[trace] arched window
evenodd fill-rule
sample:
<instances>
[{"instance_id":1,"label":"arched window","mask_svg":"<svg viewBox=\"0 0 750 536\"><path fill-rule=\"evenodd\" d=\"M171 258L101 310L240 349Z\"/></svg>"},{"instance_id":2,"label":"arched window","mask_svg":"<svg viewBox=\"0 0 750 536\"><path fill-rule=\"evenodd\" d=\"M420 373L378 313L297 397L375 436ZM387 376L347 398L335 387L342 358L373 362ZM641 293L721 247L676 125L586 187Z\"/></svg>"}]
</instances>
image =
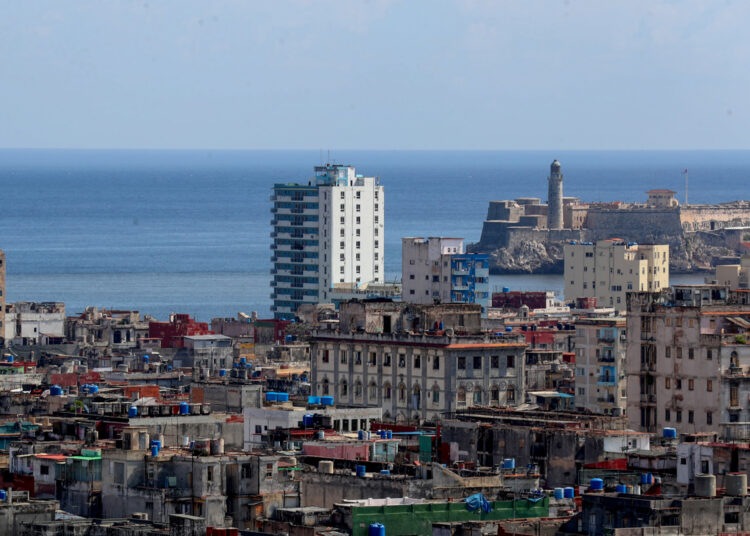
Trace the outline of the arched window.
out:
<instances>
[{"instance_id":1,"label":"arched window","mask_svg":"<svg viewBox=\"0 0 750 536\"><path fill-rule=\"evenodd\" d=\"M403 383L399 384L398 390L399 402L405 402L406 393L406 389L405 385Z\"/></svg>"},{"instance_id":2,"label":"arched window","mask_svg":"<svg viewBox=\"0 0 750 536\"><path fill-rule=\"evenodd\" d=\"M377 384L373 381L372 380L369 386L369 397L371 402L373 402L377 401Z\"/></svg>"},{"instance_id":3,"label":"arched window","mask_svg":"<svg viewBox=\"0 0 750 536\"><path fill-rule=\"evenodd\" d=\"M440 390L438 385L434 385L432 389L432 401L434 404L438 404L440 400Z\"/></svg>"},{"instance_id":4,"label":"arched window","mask_svg":"<svg viewBox=\"0 0 750 536\"><path fill-rule=\"evenodd\" d=\"M355 397L359 397L358 398L362 396L362 382L358 379L355 383L355 389L354 393Z\"/></svg>"},{"instance_id":5,"label":"arched window","mask_svg":"<svg viewBox=\"0 0 750 536\"><path fill-rule=\"evenodd\" d=\"M390 383L386 383L384 386L383 391L383 398L387 400L391 400L391 387Z\"/></svg>"},{"instance_id":6,"label":"arched window","mask_svg":"<svg viewBox=\"0 0 750 536\"><path fill-rule=\"evenodd\" d=\"M348 396L348 386L347 382L344 378L341 382L340 391L340 396L344 397Z\"/></svg>"},{"instance_id":7,"label":"arched window","mask_svg":"<svg viewBox=\"0 0 750 536\"><path fill-rule=\"evenodd\" d=\"M476 405L481 405L482 403L482 392L481 387L477 386L474 391L473 403Z\"/></svg>"},{"instance_id":8,"label":"arched window","mask_svg":"<svg viewBox=\"0 0 750 536\"><path fill-rule=\"evenodd\" d=\"M498 386L494 385L491 388L491 395L490 400L492 405L498 405L499 403L499 390Z\"/></svg>"},{"instance_id":9,"label":"arched window","mask_svg":"<svg viewBox=\"0 0 750 536\"><path fill-rule=\"evenodd\" d=\"M460 406L465 406L466 404L466 390L463 386L458 388L457 395L457 405Z\"/></svg>"},{"instance_id":10,"label":"arched window","mask_svg":"<svg viewBox=\"0 0 750 536\"><path fill-rule=\"evenodd\" d=\"M419 385L415 384L413 387L412 398L412 405L413 409L420 409L421 405L421 391Z\"/></svg>"},{"instance_id":11,"label":"arched window","mask_svg":"<svg viewBox=\"0 0 750 536\"><path fill-rule=\"evenodd\" d=\"M325 395L329 395L329 380L325 377L322 381L322 394Z\"/></svg>"},{"instance_id":12,"label":"arched window","mask_svg":"<svg viewBox=\"0 0 750 536\"><path fill-rule=\"evenodd\" d=\"M515 403L515 389L513 385L509 385L507 388L506 393L506 403L511 404Z\"/></svg>"},{"instance_id":13,"label":"arched window","mask_svg":"<svg viewBox=\"0 0 750 536\"><path fill-rule=\"evenodd\" d=\"M739 365L738 354L736 351L732 351L730 355L730 366L734 368L738 367Z\"/></svg>"}]
</instances>

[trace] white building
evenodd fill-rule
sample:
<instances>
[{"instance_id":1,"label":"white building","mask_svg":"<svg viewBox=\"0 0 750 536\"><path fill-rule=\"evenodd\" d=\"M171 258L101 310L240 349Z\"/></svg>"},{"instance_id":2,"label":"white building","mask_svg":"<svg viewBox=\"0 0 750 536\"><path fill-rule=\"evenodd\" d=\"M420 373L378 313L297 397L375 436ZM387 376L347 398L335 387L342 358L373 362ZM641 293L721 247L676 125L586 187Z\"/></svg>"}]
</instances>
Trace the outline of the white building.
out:
<instances>
[{"instance_id":1,"label":"white building","mask_svg":"<svg viewBox=\"0 0 750 536\"><path fill-rule=\"evenodd\" d=\"M275 184L272 197L272 261L274 317L278 319L291 319L300 305L330 301L332 285L346 283L382 283L384 279L384 190L377 178L358 175L352 165L315 166L315 176L307 185L293 184Z\"/></svg>"},{"instance_id":2,"label":"white building","mask_svg":"<svg viewBox=\"0 0 750 536\"><path fill-rule=\"evenodd\" d=\"M4 333L6 344L11 344L19 346L41 344L48 338L63 338L65 334L65 304L60 302L17 302L6 306Z\"/></svg>"},{"instance_id":3,"label":"white building","mask_svg":"<svg viewBox=\"0 0 750 536\"><path fill-rule=\"evenodd\" d=\"M609 239L591 243L572 243L564 246L565 300L570 301L580 298L596 298L598 307L612 307L618 311L624 311L626 307L626 292L639 291L657 292L669 286L669 245L641 245L617 239Z\"/></svg>"}]
</instances>

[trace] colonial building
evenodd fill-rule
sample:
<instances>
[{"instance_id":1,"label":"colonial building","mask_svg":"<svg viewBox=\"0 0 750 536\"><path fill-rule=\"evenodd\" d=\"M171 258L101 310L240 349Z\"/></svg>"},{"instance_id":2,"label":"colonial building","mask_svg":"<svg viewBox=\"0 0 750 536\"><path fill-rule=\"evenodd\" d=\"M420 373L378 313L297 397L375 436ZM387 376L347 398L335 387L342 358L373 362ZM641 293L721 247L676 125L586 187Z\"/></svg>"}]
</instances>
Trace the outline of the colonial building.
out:
<instances>
[{"instance_id":1,"label":"colonial building","mask_svg":"<svg viewBox=\"0 0 750 536\"><path fill-rule=\"evenodd\" d=\"M733 292L720 285L682 285L668 288L658 293L641 292L628 294L626 371L628 376L627 393L627 412L630 426L641 431L654 432L663 427L676 428L679 433L709 432L723 429L722 434L728 434L725 424L736 423L735 433L743 434L742 427L750 418L748 399L750 384L744 378L750 371L750 353L745 348L750 332L750 295L744 291Z\"/></svg>"},{"instance_id":2,"label":"colonial building","mask_svg":"<svg viewBox=\"0 0 750 536\"><path fill-rule=\"evenodd\" d=\"M591 243L571 243L564 246L564 256L565 298L570 301L580 298L597 298L597 305L601 307L612 307L619 311L624 311L626 307L625 296L627 292L638 291L656 292L669 286L669 245L641 245L617 239L609 239Z\"/></svg>"},{"instance_id":3,"label":"colonial building","mask_svg":"<svg viewBox=\"0 0 750 536\"><path fill-rule=\"evenodd\" d=\"M447 304L432 306L417 306L380 300L371 302L351 302L341 305L340 330L319 330L311 340L312 380L313 395L332 396L342 403L383 408L383 417L399 421L436 419L445 413L475 405L515 406L524 402L524 361L526 344L514 335L489 337L479 332L480 310L479 305Z\"/></svg>"}]
</instances>

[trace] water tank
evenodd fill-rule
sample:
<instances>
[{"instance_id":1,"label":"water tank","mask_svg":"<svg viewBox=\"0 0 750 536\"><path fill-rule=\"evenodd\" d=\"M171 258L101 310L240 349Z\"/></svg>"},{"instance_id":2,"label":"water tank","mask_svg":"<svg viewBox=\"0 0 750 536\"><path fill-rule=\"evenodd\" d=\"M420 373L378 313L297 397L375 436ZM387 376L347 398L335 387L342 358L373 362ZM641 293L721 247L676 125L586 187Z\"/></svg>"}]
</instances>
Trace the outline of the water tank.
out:
<instances>
[{"instance_id":1,"label":"water tank","mask_svg":"<svg viewBox=\"0 0 750 536\"><path fill-rule=\"evenodd\" d=\"M616 492L619 493L627 493L627 486L623 484L618 484L616 487Z\"/></svg>"},{"instance_id":2,"label":"water tank","mask_svg":"<svg viewBox=\"0 0 750 536\"><path fill-rule=\"evenodd\" d=\"M316 431L316 439L320 440L324 440L325 438L325 433L323 430L320 430Z\"/></svg>"},{"instance_id":3,"label":"water tank","mask_svg":"<svg viewBox=\"0 0 750 536\"><path fill-rule=\"evenodd\" d=\"M311 414L307 414L303 416L303 427L307 428L313 426L314 416Z\"/></svg>"},{"instance_id":4,"label":"water tank","mask_svg":"<svg viewBox=\"0 0 750 536\"><path fill-rule=\"evenodd\" d=\"M735 496L743 496L747 495L747 473L730 473L725 476L726 495Z\"/></svg>"},{"instance_id":5,"label":"water tank","mask_svg":"<svg viewBox=\"0 0 750 536\"><path fill-rule=\"evenodd\" d=\"M280 392L275 394L277 394L277 401L280 402L287 402L289 401L289 397L288 393Z\"/></svg>"},{"instance_id":6,"label":"water tank","mask_svg":"<svg viewBox=\"0 0 750 536\"><path fill-rule=\"evenodd\" d=\"M644 473L643 472L640 476L640 483L643 485L648 484L648 474Z\"/></svg>"},{"instance_id":7,"label":"water tank","mask_svg":"<svg viewBox=\"0 0 750 536\"><path fill-rule=\"evenodd\" d=\"M386 536L386 530L384 525L380 523L370 523L368 531L368 536Z\"/></svg>"},{"instance_id":8,"label":"water tank","mask_svg":"<svg viewBox=\"0 0 750 536\"><path fill-rule=\"evenodd\" d=\"M503 293L507 293L510 292L510 288L508 287L502 287L502 291Z\"/></svg>"},{"instance_id":9,"label":"water tank","mask_svg":"<svg viewBox=\"0 0 750 536\"><path fill-rule=\"evenodd\" d=\"M387 439L387 431L385 430L379 430L378 432L381 439Z\"/></svg>"},{"instance_id":10,"label":"water tank","mask_svg":"<svg viewBox=\"0 0 750 536\"><path fill-rule=\"evenodd\" d=\"M603 490L603 480L599 478L594 478L590 480L590 485L589 489L593 491L599 491Z\"/></svg>"},{"instance_id":11,"label":"water tank","mask_svg":"<svg viewBox=\"0 0 750 536\"><path fill-rule=\"evenodd\" d=\"M167 368L166 368L168 372L171 371L172 371L172 367L171 365L167 365Z\"/></svg>"},{"instance_id":12,"label":"water tank","mask_svg":"<svg viewBox=\"0 0 750 536\"><path fill-rule=\"evenodd\" d=\"M324 406L333 406L334 404L334 397L330 396L325 396L321 397L321 404Z\"/></svg>"},{"instance_id":13,"label":"water tank","mask_svg":"<svg viewBox=\"0 0 750 536\"><path fill-rule=\"evenodd\" d=\"M242 356L244 357L240 357L240 363L241 365L245 365L247 361L246 358L247 357Z\"/></svg>"},{"instance_id":14,"label":"water tank","mask_svg":"<svg viewBox=\"0 0 750 536\"><path fill-rule=\"evenodd\" d=\"M380 471L380 474L385 475L390 475L390 470L386 469L384 469Z\"/></svg>"},{"instance_id":15,"label":"water tank","mask_svg":"<svg viewBox=\"0 0 750 536\"><path fill-rule=\"evenodd\" d=\"M181 402L179 405L179 411L180 415L188 415L190 412L190 405L186 402Z\"/></svg>"},{"instance_id":16,"label":"water tank","mask_svg":"<svg viewBox=\"0 0 750 536\"><path fill-rule=\"evenodd\" d=\"M575 489L572 487L565 487L564 490L564 498L569 499L573 499L575 496Z\"/></svg>"},{"instance_id":17,"label":"water tank","mask_svg":"<svg viewBox=\"0 0 750 536\"><path fill-rule=\"evenodd\" d=\"M12 355L7 355L6 361L9 363L13 363L14 361L14 356Z\"/></svg>"},{"instance_id":18,"label":"water tank","mask_svg":"<svg viewBox=\"0 0 750 536\"><path fill-rule=\"evenodd\" d=\"M666 438L676 438L676 429L674 428L663 428L663 437Z\"/></svg>"},{"instance_id":19,"label":"water tank","mask_svg":"<svg viewBox=\"0 0 750 536\"><path fill-rule=\"evenodd\" d=\"M50 395L53 396L60 396L64 393L63 392L61 387L57 385L53 385L50 389Z\"/></svg>"},{"instance_id":20,"label":"water tank","mask_svg":"<svg viewBox=\"0 0 750 536\"><path fill-rule=\"evenodd\" d=\"M701 497L712 497L716 496L716 479L714 475L710 474L696 474L694 480L695 495Z\"/></svg>"},{"instance_id":21,"label":"water tank","mask_svg":"<svg viewBox=\"0 0 750 536\"><path fill-rule=\"evenodd\" d=\"M130 406L128 410L128 416L129 418L133 418L138 416L138 410L136 406Z\"/></svg>"},{"instance_id":22,"label":"water tank","mask_svg":"<svg viewBox=\"0 0 750 536\"><path fill-rule=\"evenodd\" d=\"M321 397L315 396L309 396L308 399L308 405L320 405L321 403Z\"/></svg>"},{"instance_id":23,"label":"water tank","mask_svg":"<svg viewBox=\"0 0 750 536\"><path fill-rule=\"evenodd\" d=\"M362 465L357 465L355 466L356 476L359 477L365 477L366 475L366 466Z\"/></svg>"},{"instance_id":24,"label":"water tank","mask_svg":"<svg viewBox=\"0 0 750 536\"><path fill-rule=\"evenodd\" d=\"M321 460L318 464L318 473L333 474L334 472L334 462L329 460Z\"/></svg>"},{"instance_id":25,"label":"water tank","mask_svg":"<svg viewBox=\"0 0 750 536\"><path fill-rule=\"evenodd\" d=\"M554 498L560 500L564 498L564 489L562 488L554 488Z\"/></svg>"},{"instance_id":26,"label":"water tank","mask_svg":"<svg viewBox=\"0 0 750 536\"><path fill-rule=\"evenodd\" d=\"M151 456L155 457L158 456L159 451L159 447L154 445L152 445L151 448Z\"/></svg>"},{"instance_id":27,"label":"water tank","mask_svg":"<svg viewBox=\"0 0 750 536\"><path fill-rule=\"evenodd\" d=\"M143 355L143 361L145 362L149 362L149 355Z\"/></svg>"},{"instance_id":28,"label":"water tank","mask_svg":"<svg viewBox=\"0 0 750 536\"><path fill-rule=\"evenodd\" d=\"M503 459L502 466L503 469L514 469L515 467L515 459L509 458L507 459Z\"/></svg>"},{"instance_id":29,"label":"water tank","mask_svg":"<svg viewBox=\"0 0 750 536\"><path fill-rule=\"evenodd\" d=\"M358 440L365 440L366 438L365 431L363 430L359 430L358 433Z\"/></svg>"},{"instance_id":30,"label":"water tank","mask_svg":"<svg viewBox=\"0 0 750 536\"><path fill-rule=\"evenodd\" d=\"M224 438L220 438L211 441L210 446L210 450L212 455L224 455Z\"/></svg>"},{"instance_id":31,"label":"water tank","mask_svg":"<svg viewBox=\"0 0 750 536\"><path fill-rule=\"evenodd\" d=\"M392 430L386 430L386 439L391 439L393 438L393 434Z\"/></svg>"},{"instance_id":32,"label":"water tank","mask_svg":"<svg viewBox=\"0 0 750 536\"><path fill-rule=\"evenodd\" d=\"M219 372L219 376L221 377L225 377L226 375L226 369L220 369Z\"/></svg>"},{"instance_id":33,"label":"water tank","mask_svg":"<svg viewBox=\"0 0 750 536\"><path fill-rule=\"evenodd\" d=\"M1 489L0 490L0 501L5 501L7 498L7 494L5 490Z\"/></svg>"},{"instance_id":34,"label":"water tank","mask_svg":"<svg viewBox=\"0 0 750 536\"><path fill-rule=\"evenodd\" d=\"M150 446L153 447L161 448L162 444L161 441L157 440L151 440L150 442Z\"/></svg>"},{"instance_id":35,"label":"water tank","mask_svg":"<svg viewBox=\"0 0 750 536\"><path fill-rule=\"evenodd\" d=\"M266 401L271 402L276 402L278 398L277 397L277 393L273 392L267 392L266 395Z\"/></svg>"},{"instance_id":36,"label":"water tank","mask_svg":"<svg viewBox=\"0 0 750 536\"><path fill-rule=\"evenodd\" d=\"M209 455L211 451L211 440L204 438L194 440L194 453L198 455Z\"/></svg>"},{"instance_id":37,"label":"water tank","mask_svg":"<svg viewBox=\"0 0 750 536\"><path fill-rule=\"evenodd\" d=\"M506 326L505 328L505 332L512 332L513 328L510 326Z\"/></svg>"}]
</instances>

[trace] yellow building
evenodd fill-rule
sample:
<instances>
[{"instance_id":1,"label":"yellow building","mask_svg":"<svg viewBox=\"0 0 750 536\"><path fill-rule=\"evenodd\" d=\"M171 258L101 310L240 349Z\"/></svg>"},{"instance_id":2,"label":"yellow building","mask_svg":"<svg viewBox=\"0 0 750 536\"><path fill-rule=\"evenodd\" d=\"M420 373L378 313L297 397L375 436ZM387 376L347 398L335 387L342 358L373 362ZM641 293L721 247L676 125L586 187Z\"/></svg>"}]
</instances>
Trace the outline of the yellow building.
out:
<instances>
[{"instance_id":1,"label":"yellow building","mask_svg":"<svg viewBox=\"0 0 750 536\"><path fill-rule=\"evenodd\" d=\"M642 245L626 242L620 239L609 239L591 243L571 243L564 247L565 298L569 301L582 297L597 298L598 307L611 307L618 311L624 311L626 307L625 293L629 291L659 291L669 286L669 245Z\"/></svg>"},{"instance_id":2,"label":"yellow building","mask_svg":"<svg viewBox=\"0 0 750 536\"><path fill-rule=\"evenodd\" d=\"M733 289L746 289L750 288L749 282L750 276L750 255L743 255L740 264L724 265L717 265L715 271L715 279L718 284L727 286Z\"/></svg>"}]
</instances>

